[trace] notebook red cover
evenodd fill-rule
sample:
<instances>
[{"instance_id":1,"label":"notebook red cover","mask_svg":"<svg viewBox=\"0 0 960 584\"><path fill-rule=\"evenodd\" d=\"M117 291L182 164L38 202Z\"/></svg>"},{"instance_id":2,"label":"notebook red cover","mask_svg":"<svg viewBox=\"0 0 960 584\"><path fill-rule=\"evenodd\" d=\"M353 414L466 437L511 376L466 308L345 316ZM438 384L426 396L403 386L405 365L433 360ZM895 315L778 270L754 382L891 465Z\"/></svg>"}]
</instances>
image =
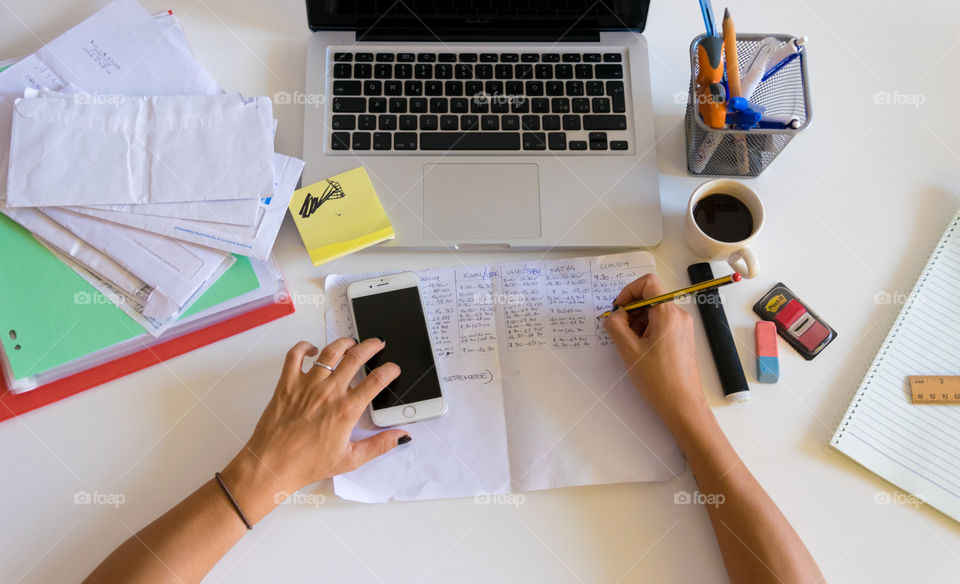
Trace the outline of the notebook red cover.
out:
<instances>
[{"instance_id":1,"label":"notebook red cover","mask_svg":"<svg viewBox=\"0 0 960 584\"><path fill-rule=\"evenodd\" d=\"M6 420L164 361L293 313L295 309L290 297L285 297L281 300L211 325L205 328L191 332L114 360L71 375L20 394L10 393L1 374L0 377L0 421Z\"/></svg>"}]
</instances>

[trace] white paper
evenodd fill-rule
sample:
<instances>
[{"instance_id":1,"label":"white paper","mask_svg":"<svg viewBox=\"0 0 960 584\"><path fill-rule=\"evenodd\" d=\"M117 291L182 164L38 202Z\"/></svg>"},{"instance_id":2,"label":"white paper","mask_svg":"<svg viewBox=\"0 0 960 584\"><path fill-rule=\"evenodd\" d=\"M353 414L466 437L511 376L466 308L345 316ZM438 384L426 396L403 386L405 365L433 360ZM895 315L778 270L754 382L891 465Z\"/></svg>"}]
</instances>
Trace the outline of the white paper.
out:
<instances>
[{"instance_id":1,"label":"white paper","mask_svg":"<svg viewBox=\"0 0 960 584\"><path fill-rule=\"evenodd\" d=\"M78 213L220 250L265 260L270 253L304 166L304 162L298 159L274 153L275 195L260 200L257 218L253 226L226 225L200 221L154 216L138 215L95 209L88 207L77 209Z\"/></svg>"},{"instance_id":2,"label":"white paper","mask_svg":"<svg viewBox=\"0 0 960 584\"><path fill-rule=\"evenodd\" d=\"M135 0L115 0L90 17L41 48L37 53L26 57L0 73L0 193L5 193L8 170L8 152L14 98L22 95L25 88L58 89L68 82L95 95L170 95L215 94L222 91L214 80L191 55L181 29L153 17Z\"/></svg>"},{"instance_id":3,"label":"white paper","mask_svg":"<svg viewBox=\"0 0 960 584\"><path fill-rule=\"evenodd\" d=\"M272 108L269 97L245 99L236 94L133 97L119 96L101 103L84 94L59 98L18 99L14 103L6 202L10 207L157 203L254 198L272 193L274 180L271 157L273 153Z\"/></svg>"},{"instance_id":4,"label":"white paper","mask_svg":"<svg viewBox=\"0 0 960 584\"><path fill-rule=\"evenodd\" d=\"M223 252L89 217L54 207L43 208L43 213L82 239L88 244L106 254L179 306L183 306L195 295L196 291L214 275L223 262L234 262L233 256Z\"/></svg>"},{"instance_id":5,"label":"white paper","mask_svg":"<svg viewBox=\"0 0 960 584\"><path fill-rule=\"evenodd\" d=\"M95 210L105 210L132 214L160 216L248 226L255 224L259 207L259 198L209 201L202 201L187 203L158 203L138 205L125 204L103 205L93 205L85 207L65 206L66 210L79 211L88 207Z\"/></svg>"},{"instance_id":6,"label":"white paper","mask_svg":"<svg viewBox=\"0 0 960 584\"><path fill-rule=\"evenodd\" d=\"M598 257L418 271L439 371L449 406L446 416L406 427L415 438L416 448L398 449L352 472L334 478L335 493L347 499L374 502L485 495L570 486L672 479L684 470L683 456L664 426L632 386L610 340L596 318L628 282L655 269L653 257L644 251ZM354 334L346 298L346 284L369 275L327 276L327 340ZM354 432L355 440L376 431L366 414Z\"/></svg>"}]
</instances>

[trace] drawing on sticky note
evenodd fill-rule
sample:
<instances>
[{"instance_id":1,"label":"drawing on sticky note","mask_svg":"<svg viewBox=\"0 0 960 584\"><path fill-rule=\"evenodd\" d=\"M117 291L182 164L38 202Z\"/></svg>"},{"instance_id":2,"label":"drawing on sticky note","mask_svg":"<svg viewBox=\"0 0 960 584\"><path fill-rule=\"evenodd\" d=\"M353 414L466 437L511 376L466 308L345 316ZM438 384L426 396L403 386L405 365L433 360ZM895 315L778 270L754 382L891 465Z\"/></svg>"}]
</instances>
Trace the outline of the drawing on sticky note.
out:
<instances>
[{"instance_id":1,"label":"drawing on sticky note","mask_svg":"<svg viewBox=\"0 0 960 584\"><path fill-rule=\"evenodd\" d=\"M318 198L310 193L307 194L299 211L299 215L305 219L311 215L327 201L344 198L346 195L340 183L327 178L325 183L328 183L323 192Z\"/></svg>"}]
</instances>

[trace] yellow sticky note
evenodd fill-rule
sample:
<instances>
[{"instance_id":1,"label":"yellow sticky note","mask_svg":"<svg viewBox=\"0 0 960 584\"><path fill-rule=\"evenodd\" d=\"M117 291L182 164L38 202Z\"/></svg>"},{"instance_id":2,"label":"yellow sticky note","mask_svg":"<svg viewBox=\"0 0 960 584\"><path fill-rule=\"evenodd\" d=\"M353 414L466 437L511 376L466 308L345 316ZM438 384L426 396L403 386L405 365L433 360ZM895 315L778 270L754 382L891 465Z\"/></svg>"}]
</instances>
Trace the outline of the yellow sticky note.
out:
<instances>
[{"instance_id":1,"label":"yellow sticky note","mask_svg":"<svg viewBox=\"0 0 960 584\"><path fill-rule=\"evenodd\" d=\"M364 168L359 167L297 190L292 197L289 208L314 266L321 264L395 237L394 230L378 198L374 188Z\"/></svg>"}]
</instances>

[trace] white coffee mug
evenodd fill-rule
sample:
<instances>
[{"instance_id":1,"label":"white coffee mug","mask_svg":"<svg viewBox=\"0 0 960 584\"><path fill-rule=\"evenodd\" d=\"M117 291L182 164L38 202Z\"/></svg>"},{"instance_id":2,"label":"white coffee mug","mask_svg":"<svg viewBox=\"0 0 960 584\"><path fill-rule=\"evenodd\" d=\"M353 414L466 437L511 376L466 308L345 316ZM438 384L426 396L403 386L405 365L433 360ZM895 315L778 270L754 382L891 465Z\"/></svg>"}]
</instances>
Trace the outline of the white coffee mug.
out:
<instances>
[{"instance_id":1,"label":"white coffee mug","mask_svg":"<svg viewBox=\"0 0 960 584\"><path fill-rule=\"evenodd\" d=\"M742 183L727 179L713 179L702 184L694 190L690 198L686 212L685 233L687 244L694 253L706 260L725 259L733 269L747 278L754 278L758 273L758 262L754 253L748 246L757 236L761 230L764 222L764 210L760 199L755 192ZM745 239L734 242L721 241L706 234L695 221L694 210L697 203L706 197L715 194L726 194L736 198L745 205L752 215L753 229Z\"/></svg>"}]
</instances>

